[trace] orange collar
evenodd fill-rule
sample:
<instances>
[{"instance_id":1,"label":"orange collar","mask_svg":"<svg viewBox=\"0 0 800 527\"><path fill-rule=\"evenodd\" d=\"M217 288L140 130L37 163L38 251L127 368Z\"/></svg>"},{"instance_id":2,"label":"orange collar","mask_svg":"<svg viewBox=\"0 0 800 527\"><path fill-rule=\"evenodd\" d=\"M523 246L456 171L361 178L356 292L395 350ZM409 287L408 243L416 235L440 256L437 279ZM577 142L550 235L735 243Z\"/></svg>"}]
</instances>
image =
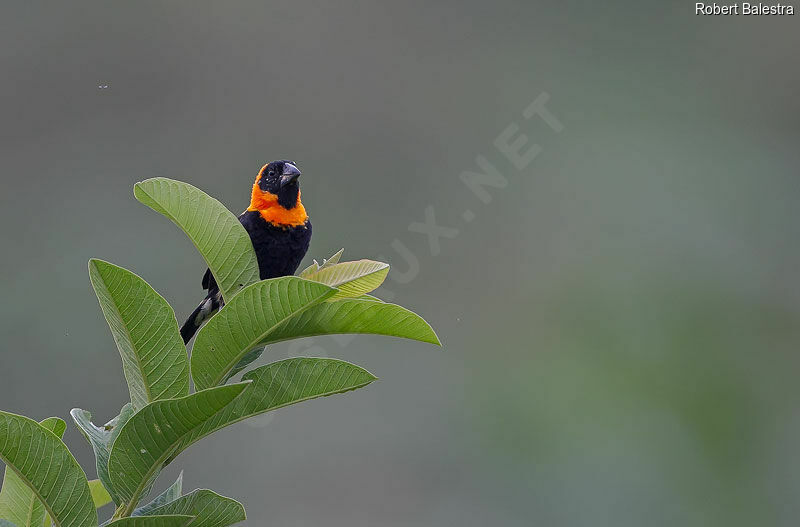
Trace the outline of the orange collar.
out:
<instances>
[{"instance_id":1,"label":"orange collar","mask_svg":"<svg viewBox=\"0 0 800 527\"><path fill-rule=\"evenodd\" d=\"M299 190L296 206L291 209L286 209L278 203L276 195L261 190L257 181L253 186L250 205L247 210L250 211L258 211L264 220L273 224L281 226L299 226L304 225L308 218L306 211L301 201Z\"/></svg>"}]
</instances>

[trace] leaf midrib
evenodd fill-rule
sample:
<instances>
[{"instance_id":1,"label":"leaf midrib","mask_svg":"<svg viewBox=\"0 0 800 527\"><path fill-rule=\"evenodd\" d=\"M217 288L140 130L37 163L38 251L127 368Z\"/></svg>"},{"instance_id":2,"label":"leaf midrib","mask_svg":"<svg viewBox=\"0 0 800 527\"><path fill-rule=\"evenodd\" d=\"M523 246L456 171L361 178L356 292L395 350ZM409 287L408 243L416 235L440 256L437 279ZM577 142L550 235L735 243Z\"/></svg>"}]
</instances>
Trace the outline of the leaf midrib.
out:
<instances>
[{"instance_id":1,"label":"leaf midrib","mask_svg":"<svg viewBox=\"0 0 800 527\"><path fill-rule=\"evenodd\" d=\"M141 481L136 487L134 493L132 493L130 502L125 507L122 517L130 517L138 504L139 499L142 492L149 482L155 471L168 459L170 455L176 451L185 437L221 411L245 390L246 386L243 386L229 401L206 419L188 430L172 443L164 451L150 467ZM111 471L110 464L111 458L109 456L109 474ZM247 384L252 381L246 381L239 384ZM198 393L187 396L187 398ZM230 385L232 387L238 385ZM117 439L120 439L118 434Z\"/></svg>"},{"instance_id":2,"label":"leaf midrib","mask_svg":"<svg viewBox=\"0 0 800 527\"><path fill-rule=\"evenodd\" d=\"M194 236L181 227L175 215L161 204L161 202L148 192L140 182L136 184L140 191L149 198L152 202L157 204L161 210L159 212L181 228L191 241L203 258L208 266L212 267L201 251L197 241ZM169 182L166 182L169 186Z\"/></svg>"},{"instance_id":3,"label":"leaf midrib","mask_svg":"<svg viewBox=\"0 0 800 527\"><path fill-rule=\"evenodd\" d=\"M269 340L265 345L278 343L299 338L332 335L360 335L364 334L371 335L377 335L416 341L435 345L442 346L440 339L430 324L417 314L398 304L381 301L381 305L397 307L404 310L409 314L416 316L427 325L432 335L436 340L424 340L419 338L402 335L397 335L367 332L355 332L333 333L322 331L309 332L304 333L300 336L292 334L279 339ZM340 298L327 305L330 305L336 302L361 303L376 303L372 300L365 300L357 298Z\"/></svg>"},{"instance_id":4,"label":"leaf midrib","mask_svg":"<svg viewBox=\"0 0 800 527\"><path fill-rule=\"evenodd\" d=\"M56 525L56 527L61 527L61 523L57 520L53 510L49 507L44 498L36 489L31 481L26 477L4 456L0 455L0 459L17 475L41 502L49 514L52 520Z\"/></svg>"},{"instance_id":5,"label":"leaf midrib","mask_svg":"<svg viewBox=\"0 0 800 527\"><path fill-rule=\"evenodd\" d=\"M140 484L136 487L135 491L132 495L132 498L124 510L123 517L130 517L138 504L139 497L157 468L160 467L181 443L176 441L169 449L165 450L165 453L157 459L157 462L153 463ZM197 426L188 431L181 437L185 437L190 432L197 428Z\"/></svg>"},{"instance_id":6,"label":"leaf midrib","mask_svg":"<svg viewBox=\"0 0 800 527\"><path fill-rule=\"evenodd\" d=\"M363 383L341 390L333 390L324 393L293 400L282 404L271 407L266 410L247 414L239 418L229 421L225 421L222 425L215 427L204 434L184 445L179 445L178 454L201 439L217 431L257 415L269 412L298 403L314 399L354 390L361 388L377 380L376 377ZM245 394L246 390L241 393Z\"/></svg>"},{"instance_id":7,"label":"leaf midrib","mask_svg":"<svg viewBox=\"0 0 800 527\"><path fill-rule=\"evenodd\" d=\"M101 279L104 290L112 301L111 303L115 312L123 323L122 324L124 331L128 338L128 341L135 357L138 369L146 395L148 403L153 401L151 391L144 373L143 365L133 343L133 339L117 305L116 301L110 293L105 279L97 266L96 262L91 263Z\"/></svg>"},{"instance_id":8,"label":"leaf midrib","mask_svg":"<svg viewBox=\"0 0 800 527\"><path fill-rule=\"evenodd\" d=\"M209 268L213 267L200 248L199 243L192 234L182 227L173 213L166 208L164 208L160 202L144 188L140 181L135 186L146 196L161 209L159 212L181 228L191 241ZM241 291L244 288L239 288L238 291L234 290L230 291L223 291L221 286L220 288L223 298L226 302L230 302L237 292ZM209 194L209 198L218 202L224 208L223 204L211 196ZM164 182L169 184L169 181ZM240 271L240 277L242 274Z\"/></svg>"},{"instance_id":9,"label":"leaf midrib","mask_svg":"<svg viewBox=\"0 0 800 527\"><path fill-rule=\"evenodd\" d=\"M328 298L336 294L337 290L332 289L317 297L314 301L310 302L302 308L292 312L278 321L256 339L250 342L247 346L244 352L237 354L235 359L229 362L219 376L215 377L209 387L212 387L220 385L228 373L240 361L242 357L254 347L258 345L264 338L275 330L279 326L288 320L312 307L321 303Z\"/></svg>"},{"instance_id":10,"label":"leaf midrib","mask_svg":"<svg viewBox=\"0 0 800 527\"><path fill-rule=\"evenodd\" d=\"M338 287L342 285L369 277L373 275L389 268L389 264L384 264L383 266L377 269L363 275L348 279L343 279L340 281L330 284L326 284L332 287ZM319 274L323 269L331 269L334 267L324 268L321 267L315 274Z\"/></svg>"}]
</instances>

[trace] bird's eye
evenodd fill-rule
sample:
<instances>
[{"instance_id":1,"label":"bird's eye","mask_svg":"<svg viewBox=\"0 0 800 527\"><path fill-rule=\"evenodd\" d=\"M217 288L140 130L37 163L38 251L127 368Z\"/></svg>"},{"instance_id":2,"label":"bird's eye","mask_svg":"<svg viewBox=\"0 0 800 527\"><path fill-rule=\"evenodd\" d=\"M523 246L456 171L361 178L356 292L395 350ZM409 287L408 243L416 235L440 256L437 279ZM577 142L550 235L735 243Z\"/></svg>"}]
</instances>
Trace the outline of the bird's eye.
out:
<instances>
[{"instance_id":1,"label":"bird's eye","mask_svg":"<svg viewBox=\"0 0 800 527\"><path fill-rule=\"evenodd\" d=\"M268 174L271 178L272 177L275 175L275 171L273 170L269 170Z\"/></svg>"}]
</instances>

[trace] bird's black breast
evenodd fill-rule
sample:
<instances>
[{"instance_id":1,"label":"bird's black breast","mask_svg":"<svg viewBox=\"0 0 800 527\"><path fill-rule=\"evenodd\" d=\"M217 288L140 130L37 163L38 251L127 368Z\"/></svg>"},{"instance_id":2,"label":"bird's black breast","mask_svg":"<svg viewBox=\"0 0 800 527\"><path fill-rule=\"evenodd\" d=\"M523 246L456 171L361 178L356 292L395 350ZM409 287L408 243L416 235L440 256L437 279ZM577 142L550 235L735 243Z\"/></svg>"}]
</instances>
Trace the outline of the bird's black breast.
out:
<instances>
[{"instance_id":1,"label":"bird's black breast","mask_svg":"<svg viewBox=\"0 0 800 527\"><path fill-rule=\"evenodd\" d=\"M280 226L270 223L263 219L258 211L246 211L238 218L249 234L258 260L261 280L294 274L308 249L312 232L311 222L307 220L303 226Z\"/></svg>"}]
</instances>

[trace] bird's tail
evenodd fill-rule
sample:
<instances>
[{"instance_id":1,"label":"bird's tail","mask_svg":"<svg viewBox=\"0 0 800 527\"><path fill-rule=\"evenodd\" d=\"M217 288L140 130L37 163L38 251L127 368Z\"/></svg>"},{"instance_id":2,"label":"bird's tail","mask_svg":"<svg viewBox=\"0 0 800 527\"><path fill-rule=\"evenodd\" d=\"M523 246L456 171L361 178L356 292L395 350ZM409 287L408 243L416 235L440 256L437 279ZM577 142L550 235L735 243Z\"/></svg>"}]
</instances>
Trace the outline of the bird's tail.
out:
<instances>
[{"instance_id":1,"label":"bird's tail","mask_svg":"<svg viewBox=\"0 0 800 527\"><path fill-rule=\"evenodd\" d=\"M206 320L212 317L220 307L220 302L215 295L210 295L204 299L190 315L180 329L180 333L185 344L187 344Z\"/></svg>"}]
</instances>

